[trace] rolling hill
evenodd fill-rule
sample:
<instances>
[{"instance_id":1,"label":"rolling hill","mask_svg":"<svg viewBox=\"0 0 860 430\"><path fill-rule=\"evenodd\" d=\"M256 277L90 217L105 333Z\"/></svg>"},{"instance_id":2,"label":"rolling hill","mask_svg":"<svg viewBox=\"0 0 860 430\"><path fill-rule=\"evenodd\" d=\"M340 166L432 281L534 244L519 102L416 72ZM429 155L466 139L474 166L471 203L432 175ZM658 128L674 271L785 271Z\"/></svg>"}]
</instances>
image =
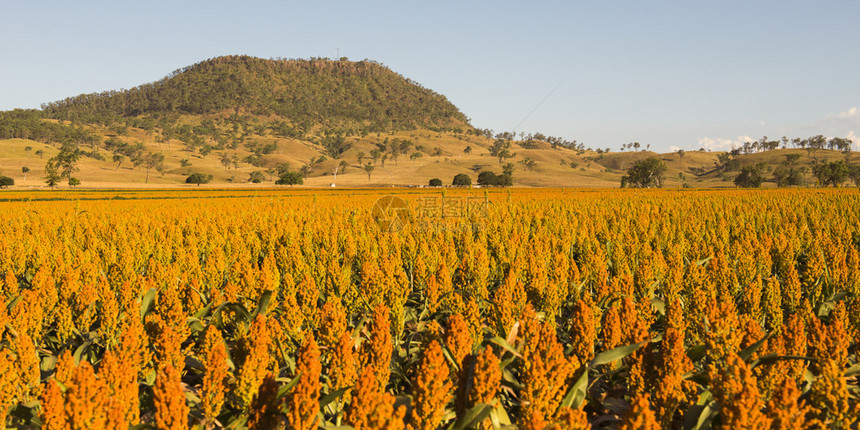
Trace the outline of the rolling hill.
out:
<instances>
[{"instance_id":1,"label":"rolling hill","mask_svg":"<svg viewBox=\"0 0 860 430\"><path fill-rule=\"evenodd\" d=\"M388 186L425 185L433 177L449 184L455 174L466 173L475 181L480 171L500 173L506 164L513 165L515 186L618 187L622 175L636 160L656 155L667 163L666 186L716 187L733 185L729 172L717 168L720 152L699 152L657 154L646 151L609 153L538 134L517 138L511 133L495 133L474 128L463 113L442 96L374 62L320 59L300 60L268 60L244 56L218 57L175 71L163 79L127 90L81 95L43 105L43 109L0 112L0 174L14 178L17 188L43 188L46 164L59 154L74 154L77 160L71 173L85 187L163 187L186 186L185 179L194 172L213 176L210 186L248 187L273 185L279 170L301 171L306 186ZM800 151L799 166L810 166L814 159L839 159L840 152L823 150L814 154L800 150L785 149L737 156L735 166L761 161L777 167L784 152ZM259 183L249 183L252 177L263 180Z\"/></svg>"}]
</instances>

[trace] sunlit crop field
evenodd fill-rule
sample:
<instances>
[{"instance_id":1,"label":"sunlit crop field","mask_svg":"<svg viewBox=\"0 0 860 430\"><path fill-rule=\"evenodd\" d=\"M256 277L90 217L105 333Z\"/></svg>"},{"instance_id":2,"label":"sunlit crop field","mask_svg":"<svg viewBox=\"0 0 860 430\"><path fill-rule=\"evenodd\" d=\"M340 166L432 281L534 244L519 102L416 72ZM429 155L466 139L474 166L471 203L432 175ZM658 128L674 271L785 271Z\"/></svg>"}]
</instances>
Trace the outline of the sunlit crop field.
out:
<instances>
[{"instance_id":1,"label":"sunlit crop field","mask_svg":"<svg viewBox=\"0 0 860 430\"><path fill-rule=\"evenodd\" d=\"M127 428L319 428L391 429L774 428L851 428L860 413L858 342L860 332L860 194L856 190L688 191L490 190L273 190L0 192L0 280L6 306L0 307L0 414L8 427L60 429Z\"/></svg>"}]
</instances>

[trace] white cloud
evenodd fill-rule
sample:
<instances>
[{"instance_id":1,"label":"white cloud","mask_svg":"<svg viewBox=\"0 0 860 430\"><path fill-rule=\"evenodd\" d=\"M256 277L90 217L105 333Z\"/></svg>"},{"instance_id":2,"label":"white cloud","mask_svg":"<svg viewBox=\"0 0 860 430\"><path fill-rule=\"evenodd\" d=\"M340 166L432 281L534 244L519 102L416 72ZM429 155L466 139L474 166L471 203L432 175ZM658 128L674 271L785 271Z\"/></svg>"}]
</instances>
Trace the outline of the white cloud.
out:
<instances>
[{"instance_id":1,"label":"white cloud","mask_svg":"<svg viewBox=\"0 0 860 430\"><path fill-rule=\"evenodd\" d=\"M845 138L853 141L854 142L853 146L856 150L860 151L860 139L855 135L854 130L850 130L848 134L845 137Z\"/></svg>"},{"instance_id":2,"label":"white cloud","mask_svg":"<svg viewBox=\"0 0 860 430\"><path fill-rule=\"evenodd\" d=\"M846 111L841 112L835 116L838 118L841 119L845 119L852 118L856 116L858 112L858 108L855 106L856 107L852 107Z\"/></svg>"},{"instance_id":3,"label":"white cloud","mask_svg":"<svg viewBox=\"0 0 860 430\"><path fill-rule=\"evenodd\" d=\"M676 146L670 146L670 148L669 148L671 152L675 152L681 149L680 147Z\"/></svg>"},{"instance_id":4,"label":"white cloud","mask_svg":"<svg viewBox=\"0 0 860 430\"><path fill-rule=\"evenodd\" d=\"M766 122L764 120L760 120L759 123L760 126L766 126Z\"/></svg>"},{"instance_id":5,"label":"white cloud","mask_svg":"<svg viewBox=\"0 0 860 430\"><path fill-rule=\"evenodd\" d=\"M742 135L744 136L739 136L735 139L714 138L710 137L703 137L698 139L698 146L704 148L709 151L727 151L741 146L746 142L755 141L750 136Z\"/></svg>"}]
</instances>

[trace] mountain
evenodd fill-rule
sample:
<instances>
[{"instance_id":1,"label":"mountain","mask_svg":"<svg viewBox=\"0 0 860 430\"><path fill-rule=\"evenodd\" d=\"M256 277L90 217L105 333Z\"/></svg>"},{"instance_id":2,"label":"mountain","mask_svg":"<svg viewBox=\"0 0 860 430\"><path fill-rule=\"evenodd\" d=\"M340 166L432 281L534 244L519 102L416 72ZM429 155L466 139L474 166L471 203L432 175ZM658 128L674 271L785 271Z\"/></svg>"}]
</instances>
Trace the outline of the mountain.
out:
<instances>
[{"instance_id":1,"label":"mountain","mask_svg":"<svg viewBox=\"0 0 860 430\"><path fill-rule=\"evenodd\" d=\"M105 123L121 118L145 116L152 117L170 117L178 115L203 115L241 113L259 116L273 116L285 120L294 128L306 133L316 128L328 131L374 132L421 129L440 130L469 127L467 118L443 96L372 61L336 61L325 59L295 60L269 60L246 56L225 56L204 61L176 71L163 79L127 90L82 95L43 105L44 114L52 119Z\"/></svg>"}]
</instances>

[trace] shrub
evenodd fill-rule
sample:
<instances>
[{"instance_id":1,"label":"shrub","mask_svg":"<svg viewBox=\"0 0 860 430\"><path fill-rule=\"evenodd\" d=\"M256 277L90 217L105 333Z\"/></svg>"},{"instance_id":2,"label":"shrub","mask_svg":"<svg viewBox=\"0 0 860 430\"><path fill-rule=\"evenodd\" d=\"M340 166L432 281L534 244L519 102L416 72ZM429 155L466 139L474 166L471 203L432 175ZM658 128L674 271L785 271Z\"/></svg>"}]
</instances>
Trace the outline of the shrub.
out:
<instances>
[{"instance_id":1,"label":"shrub","mask_svg":"<svg viewBox=\"0 0 860 430\"><path fill-rule=\"evenodd\" d=\"M434 178L429 181L429 186L436 187L441 187L443 184L441 180L437 178Z\"/></svg>"},{"instance_id":2,"label":"shrub","mask_svg":"<svg viewBox=\"0 0 860 430\"><path fill-rule=\"evenodd\" d=\"M198 187L201 184L206 184L212 181L214 175L205 175L201 173L196 173L189 175L185 182L191 184L197 184Z\"/></svg>"},{"instance_id":3,"label":"shrub","mask_svg":"<svg viewBox=\"0 0 860 430\"><path fill-rule=\"evenodd\" d=\"M457 174L453 179L452 185L457 186L470 186L471 184L471 178L466 174L460 173L462 174Z\"/></svg>"},{"instance_id":4,"label":"shrub","mask_svg":"<svg viewBox=\"0 0 860 430\"><path fill-rule=\"evenodd\" d=\"M263 182L265 178L264 173L260 171L255 171L251 173L248 181L257 184Z\"/></svg>"},{"instance_id":5,"label":"shrub","mask_svg":"<svg viewBox=\"0 0 860 430\"><path fill-rule=\"evenodd\" d=\"M0 176L0 188L4 188L10 186L14 186L14 179L6 176Z\"/></svg>"}]
</instances>

